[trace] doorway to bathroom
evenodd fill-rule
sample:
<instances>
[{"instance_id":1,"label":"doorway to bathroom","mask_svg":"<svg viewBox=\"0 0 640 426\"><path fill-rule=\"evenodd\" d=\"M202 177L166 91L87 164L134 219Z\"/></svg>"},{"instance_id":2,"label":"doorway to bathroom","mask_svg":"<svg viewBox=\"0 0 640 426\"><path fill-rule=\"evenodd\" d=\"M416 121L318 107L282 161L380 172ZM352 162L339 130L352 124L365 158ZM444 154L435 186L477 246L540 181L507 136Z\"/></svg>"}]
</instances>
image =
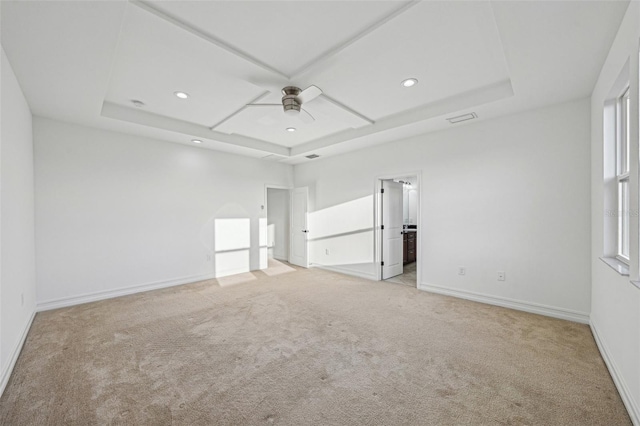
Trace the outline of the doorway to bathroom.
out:
<instances>
[{"instance_id":1,"label":"doorway to bathroom","mask_svg":"<svg viewBox=\"0 0 640 426\"><path fill-rule=\"evenodd\" d=\"M393 283L417 287L420 267L419 255L420 229L420 191L419 187L420 173L411 173L403 175L379 177L376 182L378 199L376 211L376 242L377 256L379 263L378 279Z\"/></svg>"}]
</instances>

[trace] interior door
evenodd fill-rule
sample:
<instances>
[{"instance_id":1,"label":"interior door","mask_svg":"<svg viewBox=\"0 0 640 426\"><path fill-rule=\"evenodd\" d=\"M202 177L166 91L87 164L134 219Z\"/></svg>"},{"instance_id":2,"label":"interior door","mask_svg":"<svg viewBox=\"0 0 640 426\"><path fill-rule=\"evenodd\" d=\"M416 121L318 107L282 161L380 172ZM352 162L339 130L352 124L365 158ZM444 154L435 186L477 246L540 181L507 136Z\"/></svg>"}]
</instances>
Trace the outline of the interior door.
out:
<instances>
[{"instance_id":1,"label":"interior door","mask_svg":"<svg viewBox=\"0 0 640 426\"><path fill-rule=\"evenodd\" d=\"M291 238L290 251L290 255L289 259L290 263L307 268L308 266L308 259L307 236L308 236L307 221L308 187L294 188L291 192L291 225L290 234Z\"/></svg>"},{"instance_id":2,"label":"interior door","mask_svg":"<svg viewBox=\"0 0 640 426\"><path fill-rule=\"evenodd\" d=\"M382 279L386 279L403 273L403 184L389 180L384 180L382 183L382 218L381 222L382 228Z\"/></svg>"}]
</instances>

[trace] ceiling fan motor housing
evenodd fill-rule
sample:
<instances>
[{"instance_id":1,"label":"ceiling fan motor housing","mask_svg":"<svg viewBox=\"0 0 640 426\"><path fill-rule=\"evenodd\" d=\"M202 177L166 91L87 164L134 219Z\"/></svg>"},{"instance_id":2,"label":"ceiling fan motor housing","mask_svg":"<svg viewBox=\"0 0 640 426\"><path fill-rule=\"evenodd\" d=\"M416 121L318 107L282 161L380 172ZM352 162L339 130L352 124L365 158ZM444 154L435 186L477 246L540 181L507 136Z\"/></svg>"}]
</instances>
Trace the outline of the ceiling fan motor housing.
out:
<instances>
[{"instance_id":1,"label":"ceiling fan motor housing","mask_svg":"<svg viewBox=\"0 0 640 426\"><path fill-rule=\"evenodd\" d=\"M288 86L281 90L283 94L282 101L284 112L288 114L297 114L300 112L301 104L297 97L301 91L299 88L292 86Z\"/></svg>"}]
</instances>

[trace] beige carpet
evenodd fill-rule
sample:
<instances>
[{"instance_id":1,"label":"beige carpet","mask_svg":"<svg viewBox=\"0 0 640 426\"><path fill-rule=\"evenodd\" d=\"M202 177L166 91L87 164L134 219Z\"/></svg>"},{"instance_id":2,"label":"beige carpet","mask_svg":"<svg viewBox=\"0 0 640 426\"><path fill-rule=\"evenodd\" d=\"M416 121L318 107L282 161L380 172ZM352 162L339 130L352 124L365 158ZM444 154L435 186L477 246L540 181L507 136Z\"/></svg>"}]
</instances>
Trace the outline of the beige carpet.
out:
<instances>
[{"instance_id":1,"label":"beige carpet","mask_svg":"<svg viewBox=\"0 0 640 426\"><path fill-rule=\"evenodd\" d=\"M0 400L0 425L236 425L240 424L333 425L622 425L631 424L587 326L422 292L409 287L360 279L320 270L296 270L284 264L265 271L182 286L37 314L7 389Z\"/></svg>"}]
</instances>

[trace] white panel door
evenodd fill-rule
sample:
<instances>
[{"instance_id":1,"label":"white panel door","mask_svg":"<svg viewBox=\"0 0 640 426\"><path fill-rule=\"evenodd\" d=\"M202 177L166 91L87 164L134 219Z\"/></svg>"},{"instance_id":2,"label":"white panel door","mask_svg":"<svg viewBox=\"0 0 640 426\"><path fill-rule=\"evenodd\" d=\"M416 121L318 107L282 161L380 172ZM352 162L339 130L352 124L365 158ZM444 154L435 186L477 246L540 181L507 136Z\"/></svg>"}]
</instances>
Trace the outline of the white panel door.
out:
<instances>
[{"instance_id":1,"label":"white panel door","mask_svg":"<svg viewBox=\"0 0 640 426\"><path fill-rule=\"evenodd\" d=\"M307 268L308 266L308 260L307 237L308 233L307 224L307 214L308 192L307 186L300 188L296 188L291 191L291 236L290 255L289 259L290 263Z\"/></svg>"},{"instance_id":2,"label":"white panel door","mask_svg":"<svg viewBox=\"0 0 640 426\"><path fill-rule=\"evenodd\" d=\"M382 218L381 222L382 226L382 279L386 279L403 273L403 184L391 181L382 181Z\"/></svg>"}]
</instances>

